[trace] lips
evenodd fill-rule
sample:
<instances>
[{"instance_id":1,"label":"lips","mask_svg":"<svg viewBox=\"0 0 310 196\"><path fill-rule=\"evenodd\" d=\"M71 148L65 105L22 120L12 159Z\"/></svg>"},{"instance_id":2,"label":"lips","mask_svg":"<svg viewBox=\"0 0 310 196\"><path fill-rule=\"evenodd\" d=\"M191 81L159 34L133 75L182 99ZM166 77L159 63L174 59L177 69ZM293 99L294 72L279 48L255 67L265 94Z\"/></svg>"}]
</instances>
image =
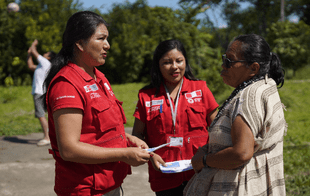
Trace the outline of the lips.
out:
<instances>
[{"instance_id":1,"label":"lips","mask_svg":"<svg viewBox=\"0 0 310 196\"><path fill-rule=\"evenodd\" d=\"M170 74L174 77L177 77L181 74L178 72Z\"/></svg>"}]
</instances>

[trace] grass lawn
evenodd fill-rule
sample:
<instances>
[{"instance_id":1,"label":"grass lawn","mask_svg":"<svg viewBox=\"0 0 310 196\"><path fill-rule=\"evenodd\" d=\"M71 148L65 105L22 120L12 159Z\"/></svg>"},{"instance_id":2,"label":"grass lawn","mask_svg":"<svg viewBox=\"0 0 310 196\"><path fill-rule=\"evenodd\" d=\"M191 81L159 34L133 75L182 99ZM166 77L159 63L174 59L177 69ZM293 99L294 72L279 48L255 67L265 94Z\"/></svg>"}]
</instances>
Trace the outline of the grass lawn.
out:
<instances>
[{"instance_id":1,"label":"grass lawn","mask_svg":"<svg viewBox=\"0 0 310 196\"><path fill-rule=\"evenodd\" d=\"M285 116L288 126L287 134L284 138L284 158L287 195L310 195L310 109L310 80L300 81L286 80L284 86L279 91L282 101L286 107ZM40 122L34 116L34 109L30 86L22 86L18 87L0 87L0 136L9 136L23 134L28 134L34 132L41 132ZM132 127L134 120L133 114L138 99L137 95L139 89L146 85L141 83L130 83L132 84L112 85L112 87L116 97L123 102L123 106L127 120L126 127ZM232 89L230 89L215 97L219 104L228 97Z\"/></svg>"}]
</instances>

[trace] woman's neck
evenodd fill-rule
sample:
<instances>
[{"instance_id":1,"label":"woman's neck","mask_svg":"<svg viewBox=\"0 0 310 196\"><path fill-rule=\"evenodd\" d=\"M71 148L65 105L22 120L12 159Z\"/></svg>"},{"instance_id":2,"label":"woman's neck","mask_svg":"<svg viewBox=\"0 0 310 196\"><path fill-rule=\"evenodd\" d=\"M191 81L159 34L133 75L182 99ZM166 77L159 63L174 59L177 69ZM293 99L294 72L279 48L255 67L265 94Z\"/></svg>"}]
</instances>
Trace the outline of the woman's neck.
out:
<instances>
[{"instance_id":1,"label":"woman's neck","mask_svg":"<svg viewBox=\"0 0 310 196\"><path fill-rule=\"evenodd\" d=\"M84 71L90 75L90 76L96 80L96 77L94 71L94 67L91 67L87 65L82 61L81 60L76 58L76 60L75 58L72 62L78 66Z\"/></svg>"},{"instance_id":2,"label":"woman's neck","mask_svg":"<svg viewBox=\"0 0 310 196\"><path fill-rule=\"evenodd\" d=\"M165 84L171 98L175 101L176 98L181 84L182 79L179 83L173 83L165 82Z\"/></svg>"}]
</instances>

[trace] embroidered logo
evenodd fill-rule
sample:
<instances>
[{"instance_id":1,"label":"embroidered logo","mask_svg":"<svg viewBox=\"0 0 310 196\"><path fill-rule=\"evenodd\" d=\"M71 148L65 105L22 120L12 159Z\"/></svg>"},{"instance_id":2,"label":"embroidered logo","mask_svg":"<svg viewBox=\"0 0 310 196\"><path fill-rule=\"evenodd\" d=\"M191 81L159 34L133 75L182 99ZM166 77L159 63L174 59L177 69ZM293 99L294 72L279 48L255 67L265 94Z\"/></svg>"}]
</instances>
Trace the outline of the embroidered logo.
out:
<instances>
[{"instance_id":1,"label":"embroidered logo","mask_svg":"<svg viewBox=\"0 0 310 196\"><path fill-rule=\"evenodd\" d=\"M195 91L188 93L185 94L185 98L187 99L188 103L192 103L191 104L195 102L201 102L202 92L201 90L196 90L198 91Z\"/></svg>"},{"instance_id":2,"label":"embroidered logo","mask_svg":"<svg viewBox=\"0 0 310 196\"><path fill-rule=\"evenodd\" d=\"M93 91L97 91L98 90L98 86L95 84L91 85L88 85L84 86L84 88L86 92L87 93Z\"/></svg>"},{"instance_id":3,"label":"embroidered logo","mask_svg":"<svg viewBox=\"0 0 310 196\"><path fill-rule=\"evenodd\" d=\"M105 88L107 89L111 96L115 95L114 94L114 93L110 87L107 83L104 83Z\"/></svg>"},{"instance_id":4,"label":"embroidered logo","mask_svg":"<svg viewBox=\"0 0 310 196\"><path fill-rule=\"evenodd\" d=\"M110 90L110 88L108 84L106 83L104 83L104 87L105 86L107 90Z\"/></svg>"},{"instance_id":5,"label":"embroidered logo","mask_svg":"<svg viewBox=\"0 0 310 196\"><path fill-rule=\"evenodd\" d=\"M186 100L187 99L198 97L202 97L202 91L200 90L196 90L198 91L194 91L189 93L185 93Z\"/></svg>"},{"instance_id":6,"label":"embroidered logo","mask_svg":"<svg viewBox=\"0 0 310 196\"><path fill-rule=\"evenodd\" d=\"M160 110L160 106L154 106L156 107L152 107L148 109L148 113L153 111Z\"/></svg>"},{"instance_id":7,"label":"embroidered logo","mask_svg":"<svg viewBox=\"0 0 310 196\"><path fill-rule=\"evenodd\" d=\"M57 100L65 98L75 98L75 96L68 95L64 95L64 96L57 97L56 100Z\"/></svg>"},{"instance_id":8,"label":"embroidered logo","mask_svg":"<svg viewBox=\"0 0 310 196\"><path fill-rule=\"evenodd\" d=\"M96 98L100 98L101 97L100 94L96 93L91 93L90 95L91 99Z\"/></svg>"},{"instance_id":9,"label":"embroidered logo","mask_svg":"<svg viewBox=\"0 0 310 196\"><path fill-rule=\"evenodd\" d=\"M161 99L159 100L146 101L145 103L146 107L152 107L148 109L147 110L148 113L153 111L160 110L160 106L163 105L164 101L163 99Z\"/></svg>"}]
</instances>

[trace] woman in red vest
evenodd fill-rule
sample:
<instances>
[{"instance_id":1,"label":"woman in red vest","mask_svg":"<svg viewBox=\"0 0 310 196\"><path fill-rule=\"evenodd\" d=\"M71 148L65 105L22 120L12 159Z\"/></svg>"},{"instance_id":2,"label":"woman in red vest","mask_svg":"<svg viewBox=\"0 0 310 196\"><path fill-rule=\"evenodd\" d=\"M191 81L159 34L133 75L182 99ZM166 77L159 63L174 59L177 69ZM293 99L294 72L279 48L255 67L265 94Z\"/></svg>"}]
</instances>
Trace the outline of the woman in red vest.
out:
<instances>
[{"instance_id":1,"label":"woman in red vest","mask_svg":"<svg viewBox=\"0 0 310 196\"><path fill-rule=\"evenodd\" d=\"M177 40L167 40L160 43L155 50L151 72L151 84L145 87L139 91L139 100L134 114L135 120L133 134L146 142L149 147L155 147L170 142L172 143L156 151L149 164L149 180L153 191L155 191L157 196L182 196L184 187L194 174L194 170L190 170L182 172L166 173L160 170L160 164L165 165L165 162L182 161L190 161L192 157L197 151L199 147L205 145L208 141L208 133L207 128L213 120L217 113L216 109L218 106L211 92L204 81L196 79L192 73L186 56L186 52L181 42Z\"/></svg>"},{"instance_id":2,"label":"woman in red vest","mask_svg":"<svg viewBox=\"0 0 310 196\"><path fill-rule=\"evenodd\" d=\"M144 141L125 133L123 125L126 121L121 102L115 97L110 84L104 75L96 67L104 64L110 46L107 39L109 35L106 23L102 17L90 11L76 13L69 18L63 37L63 47L52 63L51 69L45 81L45 85L47 89L46 100L49 122L49 132L52 148L50 152L56 160L55 175L55 191L59 196L72 195L120 195L121 185L126 175L130 173L130 165L137 166L148 162L150 155L143 148L149 148ZM133 144L138 147L127 148L128 143Z\"/></svg>"}]
</instances>

